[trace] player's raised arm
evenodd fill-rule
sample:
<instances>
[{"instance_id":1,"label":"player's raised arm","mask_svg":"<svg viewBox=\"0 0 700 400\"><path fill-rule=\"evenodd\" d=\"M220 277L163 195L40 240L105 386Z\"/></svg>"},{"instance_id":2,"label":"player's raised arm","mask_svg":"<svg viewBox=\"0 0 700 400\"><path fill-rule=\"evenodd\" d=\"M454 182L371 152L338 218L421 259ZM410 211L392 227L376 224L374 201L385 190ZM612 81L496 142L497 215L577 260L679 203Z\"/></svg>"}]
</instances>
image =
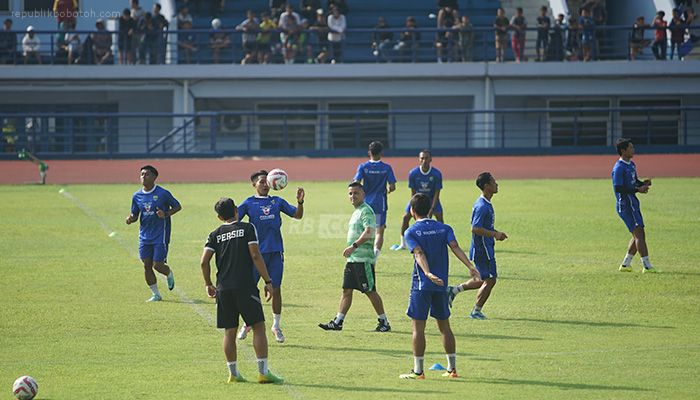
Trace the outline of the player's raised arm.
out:
<instances>
[{"instance_id":1,"label":"player's raised arm","mask_svg":"<svg viewBox=\"0 0 700 400\"><path fill-rule=\"evenodd\" d=\"M480 276L477 270L473 266L466 255L460 247L457 241L454 240L448 243L449 247L453 253L469 270L471 277L478 279Z\"/></svg>"},{"instance_id":2,"label":"player's raised arm","mask_svg":"<svg viewBox=\"0 0 700 400\"><path fill-rule=\"evenodd\" d=\"M216 295L216 289L211 280L211 260L214 254L214 250L206 247L203 251L200 262L200 265L205 284L205 287L208 297L214 298Z\"/></svg>"},{"instance_id":3,"label":"player's raised arm","mask_svg":"<svg viewBox=\"0 0 700 400\"><path fill-rule=\"evenodd\" d=\"M305 193L304 188L300 187L297 190L296 196L297 202L297 208L293 218L297 219L301 219L303 218L304 210L303 203L304 205Z\"/></svg>"},{"instance_id":4,"label":"player's raised arm","mask_svg":"<svg viewBox=\"0 0 700 400\"><path fill-rule=\"evenodd\" d=\"M430 269L427 258L424 253L420 246L416 246L413 250L413 253L416 261L419 266L423 271L425 276L438 286L444 286L443 280L438 277L430 272Z\"/></svg>"}]
</instances>

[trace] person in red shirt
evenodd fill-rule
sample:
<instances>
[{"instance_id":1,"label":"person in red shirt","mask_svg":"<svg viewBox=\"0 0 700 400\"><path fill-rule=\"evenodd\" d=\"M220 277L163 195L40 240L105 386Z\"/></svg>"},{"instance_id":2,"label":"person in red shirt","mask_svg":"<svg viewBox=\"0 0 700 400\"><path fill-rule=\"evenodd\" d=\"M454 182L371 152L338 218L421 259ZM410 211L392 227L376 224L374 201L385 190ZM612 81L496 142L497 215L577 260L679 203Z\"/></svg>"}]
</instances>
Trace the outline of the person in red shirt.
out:
<instances>
[{"instance_id":1,"label":"person in red shirt","mask_svg":"<svg viewBox=\"0 0 700 400\"><path fill-rule=\"evenodd\" d=\"M76 15L78 8L78 0L54 0L52 9L56 17L59 26L63 21L65 29L71 30L75 29L76 25Z\"/></svg>"},{"instance_id":2,"label":"person in red shirt","mask_svg":"<svg viewBox=\"0 0 700 400\"><path fill-rule=\"evenodd\" d=\"M666 60L667 50L667 28L668 24L664 19L665 15L665 11L658 11L652 25L656 28L655 33L655 39L652 45L652 50L656 59L659 60Z\"/></svg>"}]
</instances>

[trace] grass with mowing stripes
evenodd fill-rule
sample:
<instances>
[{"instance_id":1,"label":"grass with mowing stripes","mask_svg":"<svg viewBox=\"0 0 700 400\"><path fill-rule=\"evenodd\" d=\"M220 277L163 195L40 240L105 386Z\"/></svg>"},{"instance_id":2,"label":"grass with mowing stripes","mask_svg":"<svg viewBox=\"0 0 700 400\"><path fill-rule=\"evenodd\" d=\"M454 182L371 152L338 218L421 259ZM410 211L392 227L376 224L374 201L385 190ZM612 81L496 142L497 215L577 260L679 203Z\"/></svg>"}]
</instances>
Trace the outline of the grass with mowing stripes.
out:
<instances>
[{"instance_id":1,"label":"grass with mowing stripes","mask_svg":"<svg viewBox=\"0 0 700 400\"><path fill-rule=\"evenodd\" d=\"M23 373L34 376L40 385L39 398L182 399L262 396L281 399L362 398L385 396L411 399L468 397L473 398L557 398L618 399L695 398L700 389L694 375L700 368L699 268L694 234L700 222L700 179L656 179L649 195L640 195L652 261L662 275L640 275L641 261L635 258L633 275L616 272L630 235L616 214L609 180L543 180L499 181L501 193L495 195L496 227L510 236L496 247L500 280L483 312L491 319L477 322L466 317L474 302L475 292L462 293L455 301L451 321L457 340L459 380L446 382L430 370L425 382L401 381L398 375L412 369L411 322L405 315L413 259L408 253L388 250L398 239L400 219L409 194L403 181L390 197L389 226L377 269L378 286L394 331L385 335L373 332L377 320L367 299L358 293L342 332L324 332L315 325L329 320L337 311L344 261L341 256L351 205L347 202L345 183L308 183L305 220L284 219L285 261L283 327L288 342L279 345L269 336L271 369L288 380L286 385L224 384L227 374L221 348L222 334L213 327L214 302L206 298L198 262L206 235L218 225L212 206L220 196L232 196L238 202L253 193L249 184L164 184L184 206L174 218L169 260L176 274L176 291L168 293L163 276L158 277L165 301L157 304L144 303L149 296L137 254L138 227L124 224L136 185L69 185L62 196L57 186L0 186L0 394L9 399L12 381ZM452 225L462 248L469 249L469 212L478 192L472 181L447 181L441 197L447 223ZM426 364L446 363L435 323L428 321ZM239 368L248 379L256 378L250 337L239 348ZM467 278L466 270L451 257L451 284ZM291 201L294 194L291 186L280 194Z\"/></svg>"}]
</instances>

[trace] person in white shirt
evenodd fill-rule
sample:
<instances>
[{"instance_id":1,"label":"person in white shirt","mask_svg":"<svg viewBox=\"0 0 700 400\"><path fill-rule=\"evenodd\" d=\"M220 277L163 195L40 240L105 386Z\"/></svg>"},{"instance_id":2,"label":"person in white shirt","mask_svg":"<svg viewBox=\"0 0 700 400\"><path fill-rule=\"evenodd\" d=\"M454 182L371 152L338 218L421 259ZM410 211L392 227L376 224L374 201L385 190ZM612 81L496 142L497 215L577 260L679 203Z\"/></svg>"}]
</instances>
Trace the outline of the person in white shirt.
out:
<instances>
[{"instance_id":1,"label":"person in white shirt","mask_svg":"<svg viewBox=\"0 0 700 400\"><path fill-rule=\"evenodd\" d=\"M335 7L331 9L331 13L328 17L327 22L329 30L328 39L332 45L332 57L331 63L342 62L342 42L344 38L344 33L347 27L345 16L341 14L339 10Z\"/></svg>"},{"instance_id":2,"label":"person in white shirt","mask_svg":"<svg viewBox=\"0 0 700 400\"><path fill-rule=\"evenodd\" d=\"M33 26L29 25L26 30L26 33L22 41L22 46L24 59L24 63L27 64L30 58L32 57L36 58L37 63L40 64L42 63L39 51L40 49L40 39L35 34Z\"/></svg>"}]
</instances>

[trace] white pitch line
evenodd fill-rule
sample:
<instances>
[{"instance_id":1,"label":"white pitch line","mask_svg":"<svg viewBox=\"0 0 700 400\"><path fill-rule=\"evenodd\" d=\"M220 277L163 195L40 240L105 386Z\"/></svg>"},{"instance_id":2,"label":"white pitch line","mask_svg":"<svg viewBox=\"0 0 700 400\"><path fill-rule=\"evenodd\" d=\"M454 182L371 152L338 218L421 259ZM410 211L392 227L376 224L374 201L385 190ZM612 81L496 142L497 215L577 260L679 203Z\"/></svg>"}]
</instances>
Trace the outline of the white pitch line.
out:
<instances>
[{"instance_id":1,"label":"white pitch line","mask_svg":"<svg viewBox=\"0 0 700 400\"><path fill-rule=\"evenodd\" d=\"M62 188L58 192L67 199L88 217L99 225L105 232L109 238L115 239L120 246L133 257L140 261L139 255L134 248L119 235L101 218L91 209L70 193L66 189ZM216 326L216 319L212 314L195 302L178 286L174 288L174 291L183 303L188 304L193 310L197 314L209 325L220 331ZM257 364L256 359L250 347L238 341L237 346L245 356L248 361ZM282 386L291 398L302 400L305 396L294 387L285 383Z\"/></svg>"}]
</instances>

